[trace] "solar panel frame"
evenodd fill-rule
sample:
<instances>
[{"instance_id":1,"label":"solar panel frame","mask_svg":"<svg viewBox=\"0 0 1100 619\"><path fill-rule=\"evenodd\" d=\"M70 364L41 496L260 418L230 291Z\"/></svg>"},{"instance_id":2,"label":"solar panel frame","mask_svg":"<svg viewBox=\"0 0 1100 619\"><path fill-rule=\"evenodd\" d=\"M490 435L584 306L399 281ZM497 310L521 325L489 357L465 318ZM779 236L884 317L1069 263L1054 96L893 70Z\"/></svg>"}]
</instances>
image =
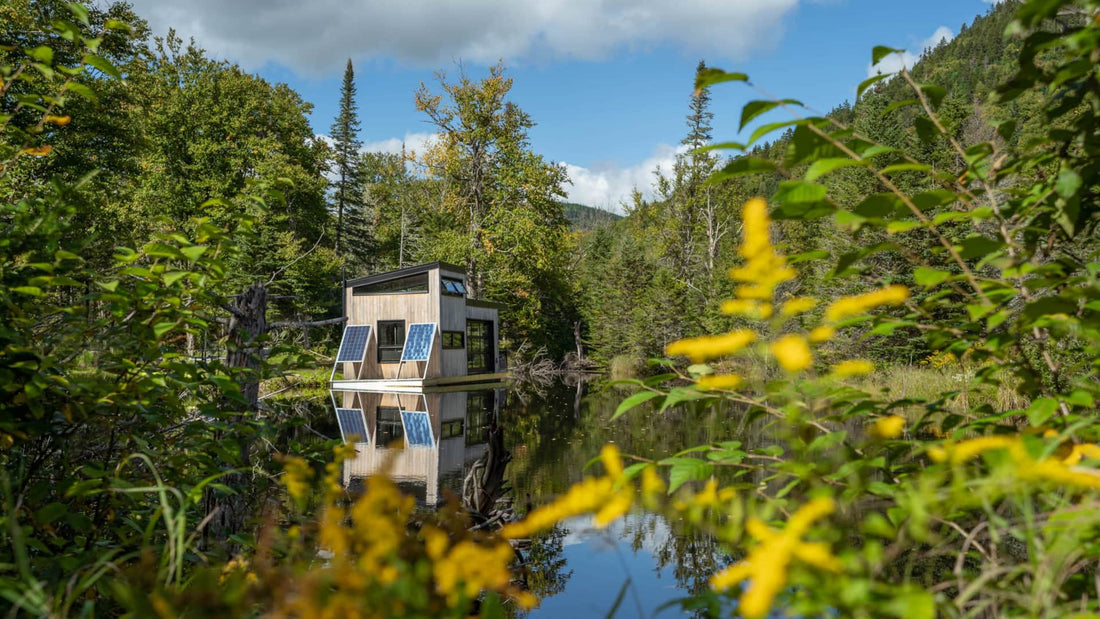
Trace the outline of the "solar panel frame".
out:
<instances>
[{"instance_id":1,"label":"solar panel frame","mask_svg":"<svg viewBox=\"0 0 1100 619\"><path fill-rule=\"evenodd\" d=\"M362 442L370 442L369 429L362 409L354 408L338 408L336 410L338 424L340 428L342 438L346 444L350 442L350 437L354 435L359 436Z\"/></svg>"},{"instance_id":2,"label":"solar panel frame","mask_svg":"<svg viewBox=\"0 0 1100 619\"><path fill-rule=\"evenodd\" d=\"M339 350L337 356L337 362L362 362L365 357L367 344L368 344L371 331L371 325L348 325L345 329Z\"/></svg>"},{"instance_id":3,"label":"solar panel frame","mask_svg":"<svg viewBox=\"0 0 1100 619\"><path fill-rule=\"evenodd\" d=\"M401 362L416 361L429 361L435 338L436 327L435 323L415 323L408 326L404 345L402 353Z\"/></svg>"},{"instance_id":4,"label":"solar panel frame","mask_svg":"<svg viewBox=\"0 0 1100 619\"><path fill-rule=\"evenodd\" d=\"M330 380L334 379L337 369L341 363L363 363L365 360L370 338L373 331L370 325L347 325L344 330L341 341L331 373ZM359 358L352 358L357 353Z\"/></svg>"},{"instance_id":5,"label":"solar panel frame","mask_svg":"<svg viewBox=\"0 0 1100 619\"><path fill-rule=\"evenodd\" d=\"M435 440L430 417L428 412L420 411L406 411L402 410L401 414L406 443L409 447L435 447Z\"/></svg>"}]
</instances>

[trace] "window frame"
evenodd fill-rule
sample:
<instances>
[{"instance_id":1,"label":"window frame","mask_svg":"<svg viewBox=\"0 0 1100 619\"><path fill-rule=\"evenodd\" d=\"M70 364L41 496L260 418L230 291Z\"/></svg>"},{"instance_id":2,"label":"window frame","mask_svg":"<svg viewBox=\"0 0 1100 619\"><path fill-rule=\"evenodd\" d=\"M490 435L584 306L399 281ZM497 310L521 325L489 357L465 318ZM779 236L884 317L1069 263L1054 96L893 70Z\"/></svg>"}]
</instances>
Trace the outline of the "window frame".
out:
<instances>
[{"instance_id":1,"label":"window frame","mask_svg":"<svg viewBox=\"0 0 1100 619\"><path fill-rule=\"evenodd\" d=\"M442 350L465 350L465 331L442 331ZM453 341L457 336L457 344Z\"/></svg>"},{"instance_id":2,"label":"window frame","mask_svg":"<svg viewBox=\"0 0 1100 619\"><path fill-rule=\"evenodd\" d=\"M401 358L407 334L406 321L402 320L379 320L376 325L378 333L377 345L378 353L378 363L383 364L389 364L400 363ZM400 324L400 333L399 337L395 338L396 344L389 344L383 343L388 340L388 334L387 329ZM392 357L396 350L396 358Z\"/></svg>"},{"instance_id":3,"label":"window frame","mask_svg":"<svg viewBox=\"0 0 1100 619\"><path fill-rule=\"evenodd\" d=\"M458 278L443 276L440 277L440 290L442 295L461 297L466 297L467 291L463 280ZM453 284L455 288L449 288L447 284Z\"/></svg>"}]
</instances>

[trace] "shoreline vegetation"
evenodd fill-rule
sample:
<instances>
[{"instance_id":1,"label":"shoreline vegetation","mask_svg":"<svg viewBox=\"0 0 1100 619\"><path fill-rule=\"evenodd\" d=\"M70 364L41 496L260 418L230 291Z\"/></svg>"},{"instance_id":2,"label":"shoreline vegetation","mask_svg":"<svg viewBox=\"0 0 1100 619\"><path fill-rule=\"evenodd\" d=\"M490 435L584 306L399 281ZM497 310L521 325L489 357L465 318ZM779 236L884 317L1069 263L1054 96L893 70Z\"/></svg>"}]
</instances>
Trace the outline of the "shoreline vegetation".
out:
<instances>
[{"instance_id":1,"label":"shoreline vegetation","mask_svg":"<svg viewBox=\"0 0 1100 619\"><path fill-rule=\"evenodd\" d=\"M11 616L524 616L551 587L530 578L541 544L561 544L559 522L585 514L603 528L636 511L665 515L724 558L678 605L695 615L905 617L1100 616L1100 422L1100 5L1094 0L1005 0L908 68L864 80L855 99L822 116L796 101L758 93L741 110L740 128L755 127L744 144L712 136L709 96L713 88L755 88L747 74L698 64L683 150L649 202L639 193L618 220L563 205L564 170L535 152L527 134L535 120L507 99L513 83L499 64L482 80L444 75L412 96L441 139L421 154L357 153L354 69L348 61L334 145L314 138L301 97L169 36L157 40L130 6L22 0L5 9L0 67L0 437L0 611ZM611 443L592 453L579 481L541 504L500 508L492 495L473 511L456 499L427 511L385 475L373 475L354 493L344 486L342 465L357 449L316 431L300 390L322 398L338 303L331 291L344 275L428 260L465 264L472 295L506 304L503 335L515 365L534 378L572 367L605 368L620 403L603 423L646 427L696 413L710 418L706 442L643 456ZM508 463L497 433L495 472ZM903 50L875 47L872 64ZM336 163L341 181L335 191L324 174Z\"/></svg>"}]
</instances>

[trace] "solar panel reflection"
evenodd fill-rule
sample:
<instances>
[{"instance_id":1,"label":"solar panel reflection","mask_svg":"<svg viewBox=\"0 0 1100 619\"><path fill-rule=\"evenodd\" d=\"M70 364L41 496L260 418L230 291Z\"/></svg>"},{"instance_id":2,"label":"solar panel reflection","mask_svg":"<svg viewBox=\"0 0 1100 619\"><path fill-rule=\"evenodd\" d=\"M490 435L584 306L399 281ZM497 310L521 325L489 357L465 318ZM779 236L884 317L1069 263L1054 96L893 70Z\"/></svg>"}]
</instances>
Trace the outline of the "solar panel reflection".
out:
<instances>
[{"instance_id":1,"label":"solar panel reflection","mask_svg":"<svg viewBox=\"0 0 1100 619\"><path fill-rule=\"evenodd\" d=\"M434 446L434 440L429 416L427 412L403 411L401 413L406 438L410 446L426 447L430 447Z\"/></svg>"},{"instance_id":2,"label":"solar panel reflection","mask_svg":"<svg viewBox=\"0 0 1100 619\"><path fill-rule=\"evenodd\" d=\"M354 325L346 327L336 361L339 362L362 362L365 356L365 351L371 329L370 325Z\"/></svg>"},{"instance_id":3,"label":"solar panel reflection","mask_svg":"<svg viewBox=\"0 0 1100 619\"><path fill-rule=\"evenodd\" d=\"M417 323L409 326L404 346L402 357L401 361L427 361L429 357L436 325L432 323Z\"/></svg>"},{"instance_id":4,"label":"solar panel reflection","mask_svg":"<svg viewBox=\"0 0 1100 619\"><path fill-rule=\"evenodd\" d=\"M369 441L365 419L360 409L351 409L337 408L337 416L339 425L344 442L352 442L352 436L358 437L358 442L364 442Z\"/></svg>"}]
</instances>

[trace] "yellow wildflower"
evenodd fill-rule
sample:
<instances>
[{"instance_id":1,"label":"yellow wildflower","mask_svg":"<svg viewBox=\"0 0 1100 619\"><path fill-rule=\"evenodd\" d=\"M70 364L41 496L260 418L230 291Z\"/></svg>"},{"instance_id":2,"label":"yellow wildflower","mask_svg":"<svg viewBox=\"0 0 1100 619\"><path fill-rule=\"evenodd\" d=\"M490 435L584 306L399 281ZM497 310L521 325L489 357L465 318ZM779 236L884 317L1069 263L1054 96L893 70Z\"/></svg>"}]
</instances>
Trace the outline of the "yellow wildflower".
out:
<instances>
[{"instance_id":1,"label":"yellow wildflower","mask_svg":"<svg viewBox=\"0 0 1100 619\"><path fill-rule=\"evenodd\" d=\"M882 289L859 295L839 299L826 308L825 317L826 321L835 322L853 316L862 314L872 308L884 305L900 305L910 297L909 289L900 285L893 285Z\"/></svg>"},{"instance_id":2,"label":"yellow wildflower","mask_svg":"<svg viewBox=\"0 0 1100 619\"><path fill-rule=\"evenodd\" d=\"M721 309L724 313L732 315L740 315L752 319L764 320L770 318L773 313L773 308L771 304L752 299L733 299L722 302Z\"/></svg>"},{"instance_id":3,"label":"yellow wildflower","mask_svg":"<svg viewBox=\"0 0 1100 619\"><path fill-rule=\"evenodd\" d=\"M742 299L770 300L777 285L796 276L796 272L786 265L785 258L775 252L770 240L770 223L766 204L762 199L756 198L748 201L743 207L742 213L743 227L742 243L738 251L745 261L743 265L730 270L730 277L734 280L746 283L737 289L737 295Z\"/></svg>"},{"instance_id":4,"label":"yellow wildflower","mask_svg":"<svg viewBox=\"0 0 1100 619\"><path fill-rule=\"evenodd\" d=\"M814 343L820 343L830 339L834 336L836 332L835 328L828 326L819 326L810 331L809 340Z\"/></svg>"},{"instance_id":5,"label":"yellow wildflower","mask_svg":"<svg viewBox=\"0 0 1100 619\"><path fill-rule=\"evenodd\" d=\"M871 374L874 370L874 365L870 361L862 360L847 360L833 366L832 373L836 376L842 378L851 376Z\"/></svg>"},{"instance_id":6,"label":"yellow wildflower","mask_svg":"<svg viewBox=\"0 0 1100 619\"><path fill-rule=\"evenodd\" d=\"M67 115L62 116L52 115L48 115L44 117L43 122L49 124L54 124L62 126L67 125L71 122L71 117Z\"/></svg>"},{"instance_id":7,"label":"yellow wildflower","mask_svg":"<svg viewBox=\"0 0 1100 619\"><path fill-rule=\"evenodd\" d=\"M666 491L666 485L658 473L655 466L648 466L642 470L641 492L644 498L649 499L655 499Z\"/></svg>"},{"instance_id":8,"label":"yellow wildflower","mask_svg":"<svg viewBox=\"0 0 1100 619\"><path fill-rule=\"evenodd\" d=\"M313 475L313 470L306 460L300 457L288 456L283 461L285 471L281 481L286 488L289 495L295 502L300 503L304 501L310 486L309 481Z\"/></svg>"},{"instance_id":9,"label":"yellow wildflower","mask_svg":"<svg viewBox=\"0 0 1100 619\"><path fill-rule=\"evenodd\" d=\"M871 425L869 432L873 437L881 439L892 439L900 436L903 431L906 422L905 418L898 415L893 415L878 419Z\"/></svg>"},{"instance_id":10,"label":"yellow wildflower","mask_svg":"<svg viewBox=\"0 0 1100 619\"><path fill-rule=\"evenodd\" d=\"M756 334L751 330L736 330L726 334L715 336L704 336L679 340L670 344L666 348L666 352L669 356L684 355L696 362L703 362L735 353L756 340Z\"/></svg>"},{"instance_id":11,"label":"yellow wildflower","mask_svg":"<svg viewBox=\"0 0 1100 619\"><path fill-rule=\"evenodd\" d=\"M711 579L711 586L718 591L723 591L747 579L751 581L740 597L738 611L745 617L750 619L766 616L776 595L787 583L789 566L793 558L822 570L839 572L843 566L830 552L825 544L805 541L801 539L815 521L832 513L835 509L835 503L829 498L817 498L802 506L792 515L783 531L775 532L758 519L751 519L746 522L746 531L761 542L750 551L745 560L718 572Z\"/></svg>"},{"instance_id":12,"label":"yellow wildflower","mask_svg":"<svg viewBox=\"0 0 1100 619\"><path fill-rule=\"evenodd\" d=\"M1011 447L1019 441L1018 437L1003 435L995 435L971 439L955 444L948 444L940 448L936 447L929 450L929 456L936 462L949 462L953 464L964 463L986 451Z\"/></svg>"},{"instance_id":13,"label":"yellow wildflower","mask_svg":"<svg viewBox=\"0 0 1100 619\"><path fill-rule=\"evenodd\" d=\"M740 376L733 374L726 374L724 375L711 375L701 376L696 382L697 387L704 390L733 390L740 386L743 382Z\"/></svg>"},{"instance_id":14,"label":"yellow wildflower","mask_svg":"<svg viewBox=\"0 0 1100 619\"><path fill-rule=\"evenodd\" d=\"M1067 465L1072 466L1077 464L1083 459L1100 459L1100 446L1093 444L1076 444L1071 447L1069 454L1062 458L1062 462Z\"/></svg>"},{"instance_id":15,"label":"yellow wildflower","mask_svg":"<svg viewBox=\"0 0 1100 619\"><path fill-rule=\"evenodd\" d=\"M796 372L807 369L812 363L812 355L805 338L797 335L787 335L772 343L770 349L784 369L791 372Z\"/></svg>"},{"instance_id":16,"label":"yellow wildflower","mask_svg":"<svg viewBox=\"0 0 1100 619\"><path fill-rule=\"evenodd\" d=\"M794 297L784 302L781 309L782 316L792 316L812 310L816 304L816 300L809 297Z\"/></svg>"},{"instance_id":17,"label":"yellow wildflower","mask_svg":"<svg viewBox=\"0 0 1100 619\"><path fill-rule=\"evenodd\" d=\"M38 147L28 147L21 150L23 154L34 156L45 156L49 154L53 149L51 145L43 145Z\"/></svg>"}]
</instances>

